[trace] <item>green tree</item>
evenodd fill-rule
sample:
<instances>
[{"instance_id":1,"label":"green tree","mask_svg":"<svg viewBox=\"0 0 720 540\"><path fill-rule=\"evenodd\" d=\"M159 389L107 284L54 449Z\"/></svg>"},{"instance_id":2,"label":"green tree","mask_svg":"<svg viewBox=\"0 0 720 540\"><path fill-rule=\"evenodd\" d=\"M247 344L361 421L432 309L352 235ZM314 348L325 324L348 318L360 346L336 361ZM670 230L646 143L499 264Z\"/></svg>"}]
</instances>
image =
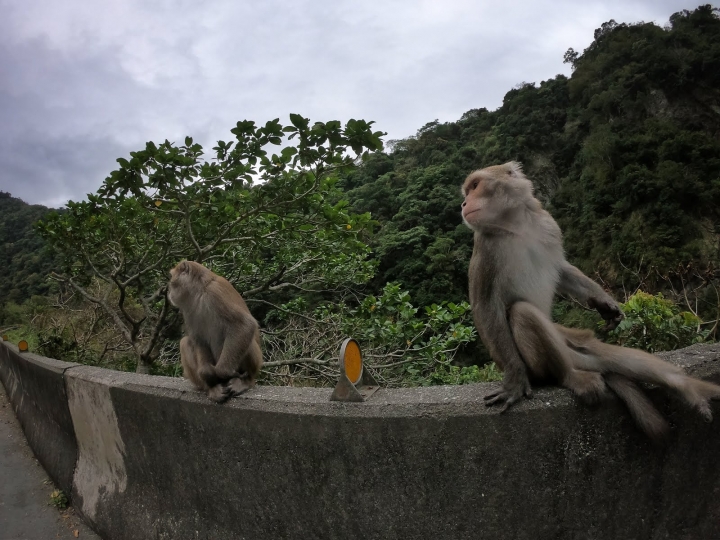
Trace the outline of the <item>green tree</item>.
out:
<instances>
[{"instance_id":1,"label":"green tree","mask_svg":"<svg viewBox=\"0 0 720 540\"><path fill-rule=\"evenodd\" d=\"M372 272L363 238L371 224L369 215L352 215L335 190L336 173L354 164L350 151L359 156L382 148L381 132L372 132L371 123L351 119L344 127L337 121L313 124L299 115L290 115L291 125L284 126L276 119L259 128L251 121L238 122L232 131L236 141L219 141L212 156L206 160L202 147L187 136L183 145L147 143L145 149L118 160L120 168L111 173L97 193L80 202L69 202L66 213L49 215L37 228L62 261L53 278L71 287L89 301L102 307L134 351L138 371L148 372L178 316L167 301L167 272L182 258L201 261L232 280L247 300L274 306L271 296L285 290L319 294L368 279ZM93 277L111 285L102 296L92 295L88 288ZM276 154L268 151L271 146L282 147Z\"/></svg>"}]
</instances>

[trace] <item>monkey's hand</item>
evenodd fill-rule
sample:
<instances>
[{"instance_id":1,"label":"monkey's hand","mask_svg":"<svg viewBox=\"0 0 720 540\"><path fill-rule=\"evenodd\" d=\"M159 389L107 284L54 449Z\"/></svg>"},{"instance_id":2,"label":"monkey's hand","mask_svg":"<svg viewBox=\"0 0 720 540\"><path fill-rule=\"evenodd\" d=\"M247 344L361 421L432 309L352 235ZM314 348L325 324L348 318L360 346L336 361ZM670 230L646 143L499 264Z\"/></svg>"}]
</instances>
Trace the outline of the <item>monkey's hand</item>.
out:
<instances>
[{"instance_id":1,"label":"monkey's hand","mask_svg":"<svg viewBox=\"0 0 720 540\"><path fill-rule=\"evenodd\" d=\"M588 299L587 303L590 308L598 311L598 312L606 322L606 324L603 329L605 332L615 329L624 317L624 315L618 303L608 295L601 297L596 297Z\"/></svg>"},{"instance_id":2,"label":"monkey's hand","mask_svg":"<svg viewBox=\"0 0 720 540\"><path fill-rule=\"evenodd\" d=\"M217 384L211 388L208 392L208 397L217 403L223 403L228 400L231 396L230 388L222 384Z\"/></svg>"},{"instance_id":3,"label":"monkey's hand","mask_svg":"<svg viewBox=\"0 0 720 540\"><path fill-rule=\"evenodd\" d=\"M528 398L532 397L532 389L527 374L523 373L522 376L517 376L512 379L505 377L502 388L484 397L485 406L502 405L500 413L504 413L514 404L519 401L524 397Z\"/></svg>"}]
</instances>

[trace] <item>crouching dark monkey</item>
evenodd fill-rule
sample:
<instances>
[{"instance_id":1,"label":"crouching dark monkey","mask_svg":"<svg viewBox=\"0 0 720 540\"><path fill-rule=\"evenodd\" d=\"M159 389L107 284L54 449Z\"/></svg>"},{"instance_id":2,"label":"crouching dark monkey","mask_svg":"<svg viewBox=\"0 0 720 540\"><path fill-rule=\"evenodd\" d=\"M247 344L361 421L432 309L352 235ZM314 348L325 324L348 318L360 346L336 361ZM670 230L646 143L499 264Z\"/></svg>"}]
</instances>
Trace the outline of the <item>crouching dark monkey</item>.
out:
<instances>
[{"instance_id":1,"label":"crouching dark monkey","mask_svg":"<svg viewBox=\"0 0 720 540\"><path fill-rule=\"evenodd\" d=\"M210 399L220 403L251 388L262 364L259 325L249 311L243 298L227 280L198 263L191 261L183 261L170 271L171 277L168 296L170 302L180 310L183 316L185 334L180 343L180 353L184 376L199 389L207 392Z\"/></svg>"}]
</instances>

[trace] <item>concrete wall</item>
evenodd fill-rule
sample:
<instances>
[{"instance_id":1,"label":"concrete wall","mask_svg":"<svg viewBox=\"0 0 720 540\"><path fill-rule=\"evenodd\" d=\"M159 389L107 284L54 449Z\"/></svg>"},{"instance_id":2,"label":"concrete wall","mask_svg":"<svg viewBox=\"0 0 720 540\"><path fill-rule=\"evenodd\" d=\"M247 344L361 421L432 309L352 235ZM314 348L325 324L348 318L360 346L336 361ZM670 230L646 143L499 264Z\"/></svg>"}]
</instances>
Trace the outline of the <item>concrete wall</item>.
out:
<instances>
[{"instance_id":1,"label":"concrete wall","mask_svg":"<svg viewBox=\"0 0 720 540\"><path fill-rule=\"evenodd\" d=\"M633 425L619 402L592 410L579 406L564 390L544 389L503 416L483 406L482 399L495 385L380 390L365 404L330 403L328 389L260 387L224 405L215 405L183 380L123 373L64 363L18 352L6 344L0 347L0 374L36 453L53 477L67 481L67 459L52 456L78 454L71 481L73 502L99 534L109 539L368 539L691 539L720 537L720 419L709 425L659 389L650 396L673 423L673 434L667 448L652 447ZM720 344L671 353L669 357L700 377L720 380Z\"/></svg>"},{"instance_id":2,"label":"concrete wall","mask_svg":"<svg viewBox=\"0 0 720 540\"><path fill-rule=\"evenodd\" d=\"M30 445L38 459L58 487L67 493L70 493L78 451L73 425L68 406L64 376L65 370L77 365L43 357L29 353L19 355L15 347L6 342L0 342L0 380L3 384Z\"/></svg>"}]
</instances>

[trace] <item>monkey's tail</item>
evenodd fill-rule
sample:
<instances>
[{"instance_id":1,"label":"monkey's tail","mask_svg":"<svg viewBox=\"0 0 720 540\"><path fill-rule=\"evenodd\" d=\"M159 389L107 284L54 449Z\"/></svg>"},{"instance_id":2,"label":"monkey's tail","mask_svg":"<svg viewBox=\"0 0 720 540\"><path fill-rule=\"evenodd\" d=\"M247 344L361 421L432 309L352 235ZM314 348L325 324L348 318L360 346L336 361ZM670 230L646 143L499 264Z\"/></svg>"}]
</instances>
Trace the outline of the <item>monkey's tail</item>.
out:
<instances>
[{"instance_id":1,"label":"monkey's tail","mask_svg":"<svg viewBox=\"0 0 720 540\"><path fill-rule=\"evenodd\" d=\"M607 385L626 405L632 417L641 430L656 442L662 442L667 439L669 432L669 426L667 422L653 405L649 399L637 384L624 376L613 373L607 373L603 376Z\"/></svg>"}]
</instances>

